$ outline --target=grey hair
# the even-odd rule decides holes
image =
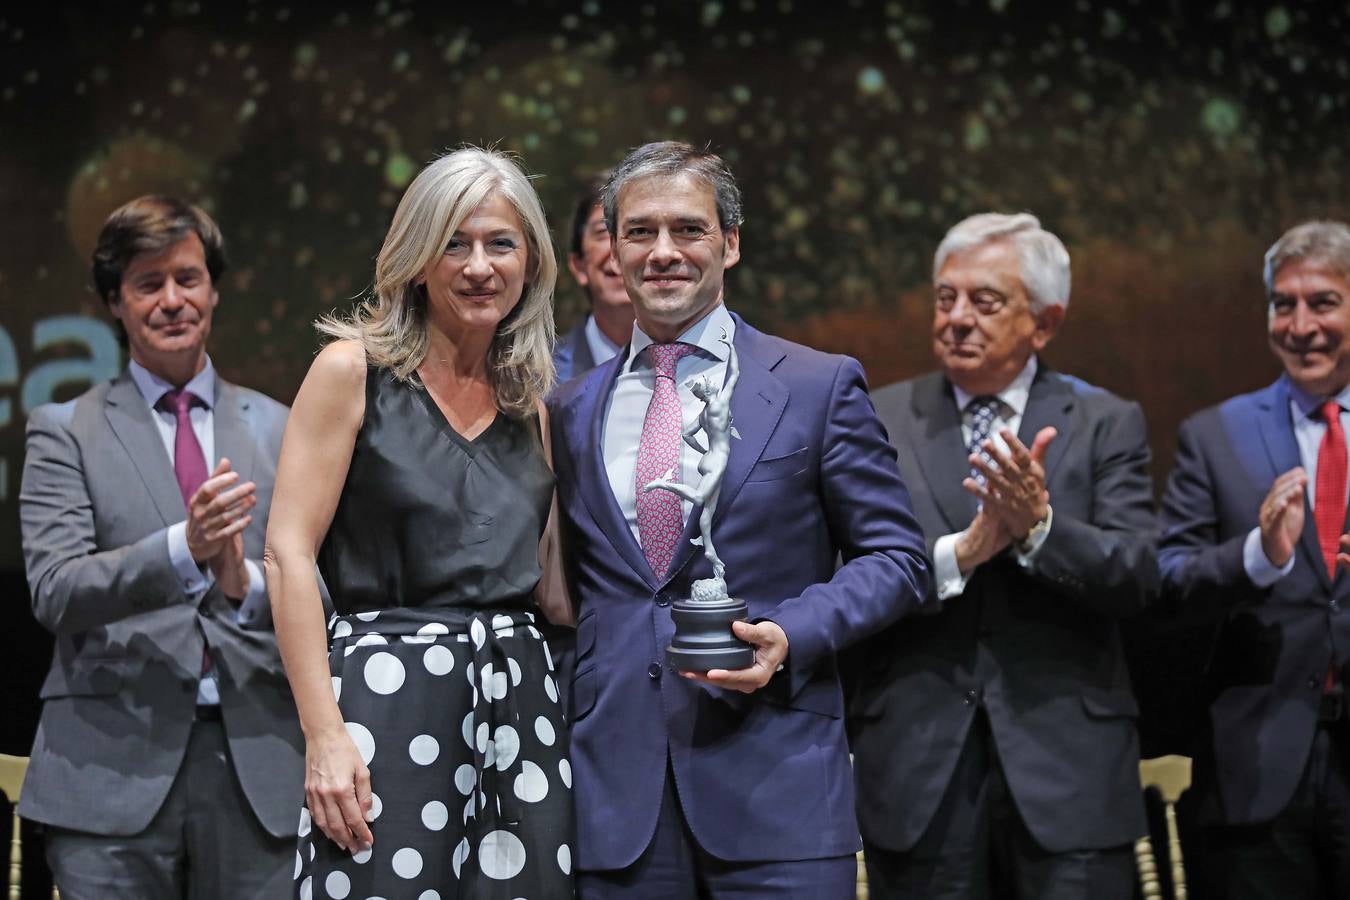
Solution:
[[[1004,240],[1009,241],[1017,251],[1021,264],[1021,281],[1029,297],[1032,313],[1038,313],[1051,306],[1068,307],[1071,283],[1070,257],[1062,241],[1052,233],[1042,228],[1038,218],[1029,213],[1008,214],[980,213],[969,217],[954,225],[946,234],[936,250],[933,269],[934,280],[950,255],[984,244]]]
[[[1268,296],[1272,293],[1274,281],[1281,267],[1290,261],[1303,259],[1314,260],[1328,265],[1344,277],[1350,280],[1350,226],[1340,222],[1325,220],[1315,220],[1302,223],[1285,232],[1267,251],[1264,258],[1263,278]]]
[[[415,282],[426,266],[439,256],[466,217],[495,193],[508,200],[521,221],[528,253],[525,285],[519,303],[499,324],[488,351],[488,374],[499,410],[522,418],[536,413],[538,403],[551,389],[556,377],[551,355],[555,334],[552,299],[558,270],[542,205],[527,176],[513,159],[497,151],[468,146],[435,159],[416,176],[402,197],[377,258],[372,293],[349,317],[325,316],[315,324],[322,335],[360,341],[371,363],[389,368],[398,379],[420,384],[416,371],[428,352],[425,287]]]
[[[700,150],[687,142],[665,141],[646,144],[629,153],[616,168],[601,192],[606,225],[612,235],[617,234],[617,203],[620,191],[631,182],[651,177],[673,178],[686,174],[710,186],[714,196],[720,228],[724,233],[743,224],[743,215],[741,195],[732,172],[723,159],[709,150]]]

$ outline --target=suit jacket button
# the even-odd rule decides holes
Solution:
[[[977,698],[977,692],[973,690],[969,690],[965,695],[963,699],[964,704],[968,706],[976,704]]]
[[[660,607],[665,607],[670,605],[671,601],[669,595],[664,593],[656,595],[656,604]]]
[[[661,666],[657,661],[650,664],[648,671],[649,679],[656,680],[660,678],[662,674],[662,670]]]
[[[1310,675],[1307,681],[1308,688],[1317,688],[1321,683],[1317,675]]]
[[[1332,598],[1329,603],[1331,611],[1339,611],[1339,604],[1338,599]]]

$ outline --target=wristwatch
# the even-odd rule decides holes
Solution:
[[[1026,556],[1033,552],[1038,546],[1050,529],[1053,515],[1052,507],[1047,506],[1047,512],[1044,518],[1034,524],[1025,536],[1016,542],[1019,555]]]

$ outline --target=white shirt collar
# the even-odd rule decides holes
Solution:
[[[132,359],[129,363],[129,371],[133,381],[147,404],[153,409],[164,394],[176,387]],[[208,355],[202,370],[188,382],[185,388],[198,397],[209,410],[214,408],[215,377],[212,363]]]
[[[594,315],[588,314],[584,326],[584,333],[594,364],[598,366],[612,359],[622,348],[621,344],[616,344],[600,329]]]
[[[1304,419],[1312,419],[1319,414],[1320,408],[1327,399],[1336,399],[1340,404],[1343,410],[1350,407],[1350,384],[1333,398],[1327,397],[1314,396],[1290,380],[1290,394],[1291,416],[1295,424]]]
[[[727,347],[720,340],[724,330],[728,340],[734,340],[735,323],[724,303],[720,303],[707,314],[678,337],[677,341],[694,345],[705,353],[725,362],[728,355]],[[630,372],[643,350],[654,342],[635,321],[629,355],[624,364],[623,372]]]
[[[1024,413],[1032,383],[1038,369],[1038,356],[1033,353],[1022,370],[1009,385],[999,392],[996,396],[1004,405],[1012,410],[1013,415],[1019,417]],[[956,399],[958,410],[963,412],[974,395],[969,394],[953,383],[952,385]]]

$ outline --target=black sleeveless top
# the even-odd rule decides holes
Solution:
[[[319,552],[318,564],[339,615],[398,607],[453,607],[533,609],[532,592],[540,577],[538,545],[550,508],[554,479],[543,454],[537,421],[516,419],[499,412],[493,422],[472,442],[455,432],[426,390],[399,381],[385,368],[367,368],[365,416],[355,442],[350,468],[331,524]]]

